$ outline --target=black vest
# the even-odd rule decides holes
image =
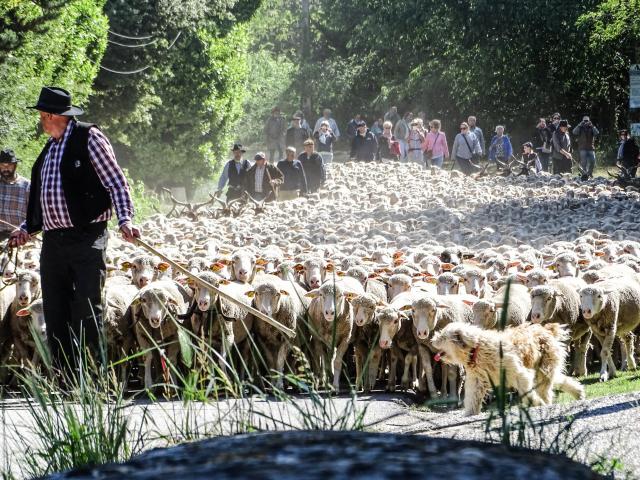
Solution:
[[[65,146],[60,164],[60,173],[63,191],[68,211],[74,227],[83,227],[90,223],[112,206],[111,199],[109,193],[102,184],[89,158],[88,145],[89,129],[96,126],[88,123],[76,122]],[[31,176],[31,187],[27,212],[27,231],[32,234],[43,229],[43,217],[41,201],[41,173],[44,161],[51,143],[48,142],[32,167]]]
[[[228,180],[229,186],[234,187],[244,187],[245,181],[246,173],[251,166],[250,162],[246,159],[242,160],[240,172],[238,173],[235,160],[230,160],[228,167]]]

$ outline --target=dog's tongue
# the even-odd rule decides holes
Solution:
[[[445,352],[439,352],[434,356],[434,360],[437,362],[438,362],[443,358],[441,357],[445,356]]]

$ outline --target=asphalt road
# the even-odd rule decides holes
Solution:
[[[134,403],[126,410],[132,427],[137,430],[143,421],[147,448],[162,446],[168,442],[191,440],[214,435],[240,433],[257,429],[271,430],[317,428],[332,429],[351,428],[361,420],[366,429],[373,431],[465,439],[486,440],[488,435],[498,439],[498,432],[486,433],[488,413],[472,417],[463,417],[461,409],[443,412],[426,409],[415,403],[413,395],[377,393],[371,396],[359,396],[356,402],[346,396],[335,397],[328,401],[299,398],[292,404],[263,399],[229,400],[208,404],[193,403],[186,407],[180,402]],[[629,472],[631,478],[640,478],[640,457],[636,452],[640,451],[640,392],[529,410],[532,421],[543,434],[531,436],[531,445],[553,446],[553,440],[573,417],[572,427],[560,439],[560,451],[575,442],[575,448],[571,451],[573,458],[588,464],[604,459],[618,462],[621,477],[623,472]],[[22,400],[4,401],[2,405],[3,428],[0,440],[1,468],[9,467],[18,474],[26,446],[36,444],[37,438],[32,431],[33,420]],[[514,409],[512,419],[515,423],[517,413]]]

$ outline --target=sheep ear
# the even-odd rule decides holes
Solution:
[[[303,271],[304,271],[304,266],[301,264],[297,264],[293,266],[293,270],[299,273]]]
[[[308,298],[317,298],[319,295],[319,289],[315,289],[306,293],[304,296]]]
[[[262,258],[258,258],[256,261],[256,264],[262,266],[267,265],[268,261]]]
[[[590,260],[586,259],[582,259],[578,261],[578,265],[585,266],[589,265],[590,264]]]
[[[599,250],[594,252],[594,255],[598,257],[602,257],[605,256],[605,252]]]
[[[557,297],[563,298],[563,299],[567,297],[564,295],[565,294],[559,291],[555,291],[557,292],[554,292],[554,296]],[[579,294],[579,291],[578,292]]]
[[[526,283],[527,279],[527,276],[522,274],[517,274],[517,277],[520,282]]]
[[[379,307],[384,307],[388,306],[381,300],[378,300],[376,303],[376,308]]]
[[[160,262],[157,267],[159,271],[163,272],[169,269],[170,267],[170,265],[168,263],[164,262]]]
[[[452,270],[454,267],[455,266],[450,263],[442,263],[440,266],[440,267],[443,272]]]
[[[335,265],[331,263],[328,263],[325,268],[326,272],[333,272],[335,269]]]
[[[556,268],[555,264],[549,264],[551,265],[547,265],[546,268],[553,271],[554,270],[556,270]]]
[[[356,298],[360,296],[356,293],[352,292],[346,292],[345,294],[345,298],[350,301],[355,299]]]
[[[504,303],[500,301],[496,301],[495,303],[494,301],[491,310],[493,312],[495,312],[497,308],[498,309],[503,308]]]
[[[508,266],[508,268],[515,267],[519,266],[521,263],[520,261],[512,261],[507,264]]]
[[[437,284],[438,282],[437,278],[432,276],[426,279],[426,282],[432,284]]]
[[[27,308],[19,309],[16,313],[16,316],[21,317],[25,317],[31,315],[31,313],[27,306]]]
[[[136,307],[140,305],[141,301],[141,300],[139,296],[136,296],[132,301],[130,305]]]
[[[245,291],[245,295],[250,298],[253,298],[255,295],[255,291],[251,290],[246,292]]]
[[[472,306],[476,304],[479,299],[475,299],[465,298],[461,301],[463,301],[463,303],[469,306]]]
[[[229,285],[231,282],[229,280],[225,279],[220,279],[218,283],[220,284],[218,285]]]
[[[346,276],[346,272],[340,271],[339,270],[336,275],[341,277]]]
[[[412,310],[412,306],[410,305],[404,305],[398,310],[403,311],[408,311]]]
[[[441,309],[450,309],[450,306],[445,304],[439,303],[437,305],[436,303],[436,308]]]
[[[121,270],[125,271],[129,270],[132,266],[132,263],[128,261],[126,261],[121,263]]]

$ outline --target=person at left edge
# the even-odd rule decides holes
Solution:
[[[30,181],[17,174],[17,165],[20,161],[16,156],[13,150],[7,148],[0,151],[0,220],[7,223],[0,223],[0,241],[3,242],[7,240],[14,229],[25,221],[30,185]]]
[[[140,237],[140,230],[132,224],[134,209],[127,181],[117,162],[110,142],[96,125],[77,121],[75,117],[84,113],[82,109],[73,105],[68,91],[57,87],[43,87],[36,105],[30,108],[38,110],[43,130],[51,136],[32,167],[30,192],[26,220],[20,228],[11,233],[10,244],[17,246],[25,244],[31,235],[43,230],[40,266],[43,306],[48,339],[54,366],[77,368],[76,355],[86,347],[96,357],[102,320],[102,292],[106,275],[105,255],[108,237],[107,223],[115,206],[120,231],[125,240],[133,242]]]

